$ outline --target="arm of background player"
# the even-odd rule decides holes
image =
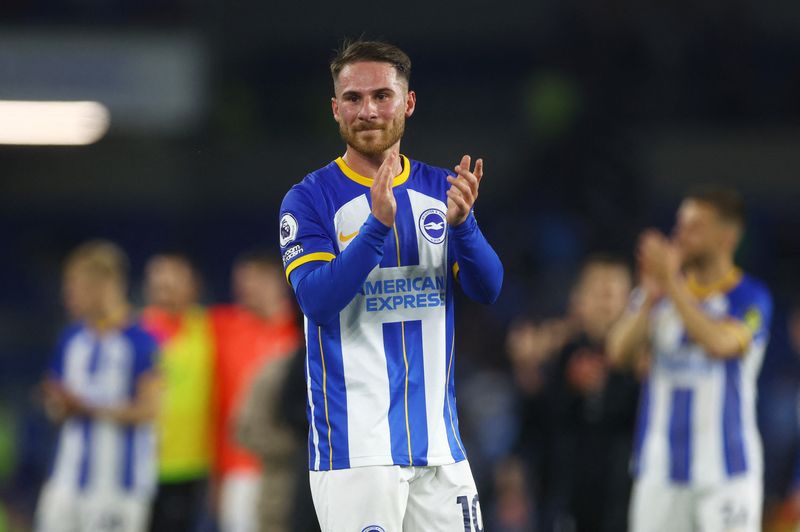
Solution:
[[[383,248],[385,240],[391,229],[370,214],[356,237],[336,258],[329,262],[316,261],[303,264],[290,272],[290,281],[295,292],[300,308],[307,317],[317,323],[326,323],[333,319],[353,298],[361,288],[368,275],[380,262],[383,256]]]
[[[161,393],[163,387],[161,378],[156,370],[149,370],[140,374],[137,380],[136,392],[132,401],[124,405],[113,407],[103,407],[87,406],[87,414],[93,417],[110,420],[117,423],[134,425],[154,421],[159,409]]]
[[[718,358],[733,358],[741,356],[750,344],[753,338],[751,330],[741,321],[731,318],[721,320],[710,317],[703,311],[683,280],[679,278],[671,278],[667,285],[667,293],[681,317],[687,332],[690,337],[704,348],[709,355]]]
[[[451,235],[455,256],[458,266],[458,280],[467,296],[480,303],[489,304],[493,303],[499,295],[502,286],[503,276],[503,266],[498,256],[482,234],[475,219],[471,213],[461,225],[451,228]]]
[[[636,357],[647,347],[649,340],[649,317],[655,302],[654,298],[647,295],[646,289],[639,287],[632,292],[628,308],[612,327],[606,341],[606,350],[610,361],[613,366],[619,368],[631,368],[636,361]]]

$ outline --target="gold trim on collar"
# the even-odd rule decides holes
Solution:
[[[734,267],[724,276],[719,280],[711,284],[707,285],[700,284],[692,275],[687,278],[687,286],[691,293],[700,299],[704,299],[716,293],[723,293],[728,291],[738,285],[742,278],[742,271],[738,268]]]
[[[338,157],[334,162],[335,162],[344,175],[353,181],[367,187],[371,187],[374,180],[365,176],[360,175],[348,166],[342,157]],[[403,164],[403,168],[400,174],[393,178],[393,186],[398,186],[406,182],[410,175],[410,161],[406,156],[401,154]]]

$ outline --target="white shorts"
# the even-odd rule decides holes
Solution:
[[[322,532],[482,532],[483,527],[478,495],[468,462],[462,461],[455,464],[427,467],[371,466],[329,471],[310,471],[311,492]]]
[[[226,474],[222,479],[220,490],[220,532],[255,532],[259,531],[258,509],[260,490],[261,474],[256,471],[237,471]]]
[[[82,493],[74,489],[48,482],[43,488],[37,506],[35,520],[35,531],[40,532],[145,532],[149,524],[151,498],[124,492],[106,492]]]
[[[645,481],[637,481],[634,485],[630,510],[630,532],[761,532],[763,490],[761,479],[742,476],[715,487],[705,488],[684,487]]]

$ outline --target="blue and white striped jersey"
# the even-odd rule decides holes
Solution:
[[[148,496],[156,486],[156,445],[153,424],[128,425],[85,417],[71,417],[66,420],[61,428],[50,482],[71,490],[116,492],[120,490]],[[105,407],[119,406],[132,400],[135,395],[138,378],[144,373],[153,369],[156,362],[157,346],[155,340],[136,324],[121,330],[112,330],[99,335],[89,327],[80,324],[67,328],[59,341],[51,366],[51,376],[87,404]]]
[[[640,479],[700,487],[717,485],[732,477],[747,475],[760,476],[763,468],[762,448],[756,421],[757,380],[768,339],[773,304],[768,290],[762,283],[736,270],[715,287],[690,286],[707,314],[718,319],[733,319],[743,322],[752,330],[753,338],[741,357],[724,360],[711,357],[688,336],[678,312],[669,300],[663,300],[653,309],[651,317],[652,363],[649,376],[643,388],[635,440],[634,470]]]
[[[403,158],[403,172],[393,179],[397,206],[396,223],[383,242],[383,255],[350,302],[327,323],[316,323],[306,315],[309,440],[309,461],[312,471],[375,465],[444,465],[466,459],[459,431],[454,391],[454,339],[453,284],[459,271],[446,218],[447,171]],[[364,225],[371,212],[370,179],[356,173],[340,158],[310,174],[288,192],[281,209],[280,240],[287,278],[299,267],[313,261],[333,261],[369,225]]]

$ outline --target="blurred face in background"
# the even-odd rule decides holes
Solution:
[[[179,313],[196,302],[198,295],[198,288],[195,273],[188,261],[179,256],[159,255],[150,259],[145,269],[145,290],[148,303],[172,313]]]
[[[62,294],[65,309],[71,318],[77,320],[87,320],[103,314],[111,297],[122,289],[119,285],[119,281],[114,277],[98,272],[84,261],[75,261],[66,266],[63,277]]]
[[[613,324],[620,316],[626,307],[632,283],[630,272],[625,266],[616,264],[595,263],[587,265],[584,270],[573,294],[573,311],[582,330],[592,338],[601,342]]]
[[[415,102],[415,93],[408,90],[407,82],[399,76],[395,67],[388,63],[374,62],[357,62],[345,66],[340,72],[335,85],[335,96],[332,100],[333,115],[339,126],[340,134],[343,140],[357,151],[367,156],[379,155],[395,145],[403,136],[406,118],[410,117],[414,110]]]
[[[257,262],[244,262],[235,266],[233,273],[233,280],[234,296],[238,304],[263,317],[269,317],[284,309],[287,303],[286,282],[281,271],[276,266],[264,264]]]
[[[677,216],[677,221],[674,231],[674,241],[680,251],[684,267],[692,268],[708,264],[718,257],[726,255],[732,255],[737,245],[740,231],[736,224],[727,222],[721,218],[717,210],[710,204],[692,199],[687,199],[681,204]]]

